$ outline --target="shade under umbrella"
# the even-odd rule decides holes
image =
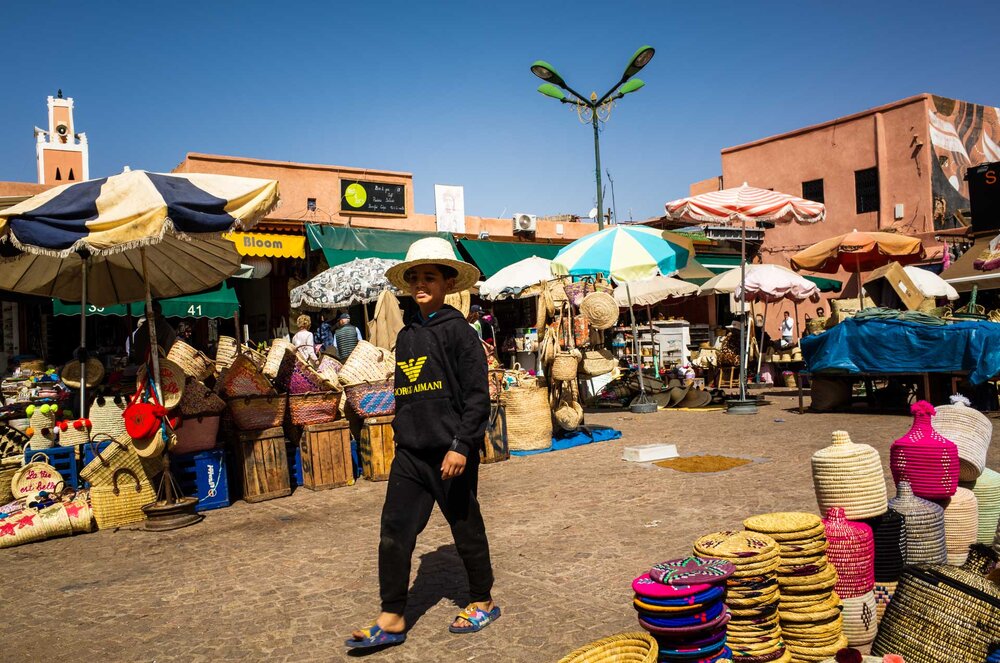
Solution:
[[[293,308],[330,309],[345,308],[357,304],[366,304],[377,300],[384,290],[389,290],[396,294],[400,294],[385,277],[385,272],[389,267],[399,264],[398,260],[379,258],[360,258],[330,268],[290,291],[290,303]]]
[[[616,287],[614,291],[614,297],[619,306],[624,307],[629,306],[629,290],[631,294],[631,304],[643,306],[651,306],[665,300],[681,298],[696,295],[698,291],[698,286],[675,278],[663,276],[657,276],[652,278],[641,281],[630,282],[627,289],[624,285]]]
[[[508,296],[517,296],[523,291],[551,279],[551,260],[535,256],[531,256],[503,268],[481,283],[479,287],[479,295],[484,299],[493,300]]]

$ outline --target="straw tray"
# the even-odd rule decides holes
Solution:
[[[658,644],[651,634],[643,632],[631,632],[604,638],[586,645],[574,651],[561,659],[558,663],[656,663],[658,656]]]

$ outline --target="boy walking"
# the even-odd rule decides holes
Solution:
[[[397,448],[389,477],[382,515],[379,560],[381,612],[372,626],[354,632],[345,644],[355,649],[401,644],[406,638],[405,612],[412,556],[417,537],[427,523],[436,502],[448,522],[468,576],[471,602],[448,627],[454,633],[478,632],[501,616],[491,597],[493,576],[487,537],[477,497],[479,454],[490,412],[486,359],[478,335],[458,310],[444,304],[445,295],[471,288],[480,274],[475,267],[457,259],[448,241],[429,237],[411,245],[405,261],[387,270],[387,279],[399,289],[410,292],[421,313],[401,330],[397,339],[395,384],[396,412],[393,426]]]

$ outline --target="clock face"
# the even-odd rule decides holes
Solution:
[[[365,203],[367,199],[367,193],[363,186],[357,183],[352,183],[347,188],[344,197],[345,200],[351,207],[358,208],[362,207]]]

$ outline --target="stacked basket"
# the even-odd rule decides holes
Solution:
[[[935,563],[945,563],[947,559],[943,510],[941,506],[914,495],[908,482],[902,481],[897,486],[897,496],[889,501],[889,508],[899,513],[905,518],[906,534],[906,564]]]
[[[978,507],[975,495],[968,489],[959,487],[953,497],[942,502],[947,553],[947,563],[954,565],[960,565],[964,563],[968,554],[968,547],[977,542],[978,530]]]
[[[363,418],[390,415],[395,413],[395,400],[394,391],[396,367],[395,354],[364,341],[359,342],[339,372],[338,376],[346,395],[347,402],[357,415]]]
[[[508,371],[505,375],[506,389],[502,392],[500,401],[505,410],[507,426],[508,446],[511,451],[530,451],[548,449],[552,443],[552,415],[549,404],[547,389],[539,385],[537,379],[528,375],[522,371]]]
[[[905,564],[906,554],[906,533],[905,520],[901,514],[889,508],[884,515],[864,521],[872,528],[874,543],[874,569],[875,579],[874,594],[877,616],[880,619],[895,590],[898,579]]]
[[[246,354],[239,354],[220,379],[222,391],[227,397],[227,404],[234,426],[239,429],[248,431],[268,429],[282,425],[287,404],[287,396],[277,394],[269,380],[264,376],[251,357]]]
[[[988,544],[992,542],[997,525],[1000,520],[1000,474],[986,467],[976,481],[964,483],[961,486],[972,490],[976,498],[978,507],[978,542]]]
[[[894,442],[890,450],[892,474],[895,482],[908,481],[915,495],[931,500],[945,499],[954,494],[959,478],[959,459],[956,445],[938,433],[930,423],[935,410],[927,401],[919,401],[910,408],[914,418],[912,427],[905,435]]]
[[[183,396],[178,407],[181,415],[180,424],[175,431],[177,439],[173,452],[185,454],[214,448],[217,444],[221,415],[225,408],[225,402],[214,393],[203,383],[193,376],[189,375],[186,382]]]
[[[991,441],[993,427],[991,421],[984,415],[973,408],[967,406],[964,402],[953,397],[955,404],[937,408],[933,421],[934,427],[941,435],[955,443],[960,465],[960,481],[974,481],[983,471],[986,466],[987,453]]]
[[[830,508],[841,507],[848,519],[857,520],[875,517],[885,513],[887,506],[887,498],[884,474],[878,451],[866,444],[854,444],[846,431],[834,431],[831,445],[814,453],[811,460],[813,479],[817,500],[821,513],[826,513]]]
[[[847,521],[843,509],[833,508],[828,511],[824,526],[829,547],[827,553],[838,574],[836,590],[844,602],[844,631],[851,646],[867,644],[874,638],[877,626],[875,598],[873,592],[875,583],[874,564],[874,540],[871,528],[865,523]]]

